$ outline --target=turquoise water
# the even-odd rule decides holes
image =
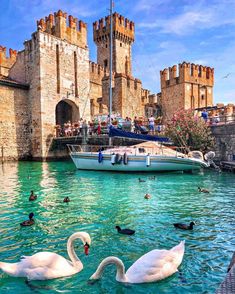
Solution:
[[[76,251],[85,266],[82,272],[70,277],[45,281],[32,281],[25,284],[25,279],[10,277],[0,272],[0,293],[121,293],[214,293],[224,278],[233,252],[235,248],[234,227],[235,187],[234,174],[224,173],[207,172],[196,174],[156,174],[156,180],[149,180],[150,175],[77,171],[72,162],[40,163],[19,162],[0,165],[0,261],[15,262],[19,260],[21,255],[31,255],[37,252],[46,250],[58,253],[67,258],[66,241],[71,234],[77,231],[85,231],[89,233],[92,239],[92,243],[89,256],[84,256],[81,241],[77,241]],[[86,282],[103,258],[112,255],[121,258],[127,268],[143,254],[153,249],[168,249],[178,244],[181,240],[186,240],[186,250],[180,271],[164,281],[149,284],[127,285],[116,282],[115,277],[115,267],[111,265],[107,267],[101,280],[93,285]],[[195,220],[196,225],[193,231],[184,231],[175,229],[171,223],[182,221],[186,223]],[[115,225],[136,229],[136,234],[132,236],[119,235],[114,229]],[[32,210],[34,212],[36,222],[34,226],[21,228],[20,224]],[[34,190],[38,196],[37,200],[33,202],[28,201],[30,190]],[[197,193],[197,186],[205,187],[211,190],[210,194]],[[62,203],[65,196],[70,196],[71,203]],[[143,198],[146,193],[152,194],[152,198],[148,200]],[[147,181],[143,183],[138,182],[139,177]]]

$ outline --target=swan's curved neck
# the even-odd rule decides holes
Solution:
[[[117,268],[116,279],[117,281],[122,282],[128,282],[125,272],[125,267],[123,263],[119,258],[112,256],[106,258],[101,262],[96,271],[91,277],[91,279],[98,279],[101,277],[105,267],[110,264],[115,264]]]
[[[78,263],[81,264],[81,262],[79,258],[77,256],[74,249],[74,241],[77,239],[81,239],[84,245],[86,242],[85,235],[81,232],[77,232],[70,236],[67,243],[67,251],[70,258],[74,266],[78,265]]]

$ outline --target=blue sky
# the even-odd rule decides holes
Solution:
[[[135,22],[135,42],[133,46],[133,75],[142,80],[144,88],[150,89],[152,93],[160,92],[160,82],[159,71],[165,68],[184,61],[215,67],[214,103],[235,103],[235,0],[184,0],[116,0],[113,7],[115,11]],[[30,39],[31,33],[36,30],[36,20],[46,16],[60,9],[82,20],[88,24],[88,43],[90,50],[90,59],[96,62],[96,47],[92,40],[92,23],[108,14],[109,0],[29,0],[0,0],[0,45],[19,50],[23,48],[23,40]]]

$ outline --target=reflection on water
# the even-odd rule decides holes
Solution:
[[[67,238],[76,231],[86,231],[91,235],[92,243],[89,256],[84,256],[81,242],[77,240],[75,249],[84,264],[84,270],[78,274],[71,277],[47,281],[32,281],[26,284],[24,279],[8,277],[6,274],[0,273],[0,293],[145,293],[214,293],[224,276],[235,246],[234,231],[235,182],[233,174],[219,174],[212,172],[207,172],[194,175],[184,174],[157,174],[155,180],[151,180],[149,175],[77,171],[71,162],[41,163],[20,162],[1,165],[0,171],[0,234],[0,261],[17,262],[21,255],[31,255],[39,251],[53,251],[68,258],[66,247]],[[89,277],[95,270],[101,260],[110,255],[115,255],[122,259],[127,268],[144,253],[156,248],[164,248],[168,249],[177,244],[181,240],[186,240],[186,251],[180,271],[168,279],[157,283],[137,285],[127,285],[116,282],[114,266],[109,266],[104,272],[103,278],[95,284],[87,283]],[[183,231],[175,229],[171,224],[175,222],[189,222],[195,220],[196,224],[194,231]],[[136,234],[132,236],[119,235],[115,229],[116,225],[136,229]],[[36,222],[34,226],[21,228],[19,223],[27,219],[29,212],[34,212]],[[38,195],[37,201],[29,202],[28,199],[31,189]],[[197,186],[205,187],[211,190],[210,194],[198,193]],[[150,200],[143,199],[146,192],[152,195]],[[71,203],[62,203],[66,196],[70,197]],[[140,176],[147,181],[143,183],[137,182]]]

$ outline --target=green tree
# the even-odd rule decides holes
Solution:
[[[190,148],[190,150],[194,150],[207,151],[213,148],[215,143],[210,128],[204,120],[200,117],[196,116],[192,110],[180,110],[175,112],[171,120],[167,122],[165,132],[167,136],[171,139],[176,146],[186,146]]]

